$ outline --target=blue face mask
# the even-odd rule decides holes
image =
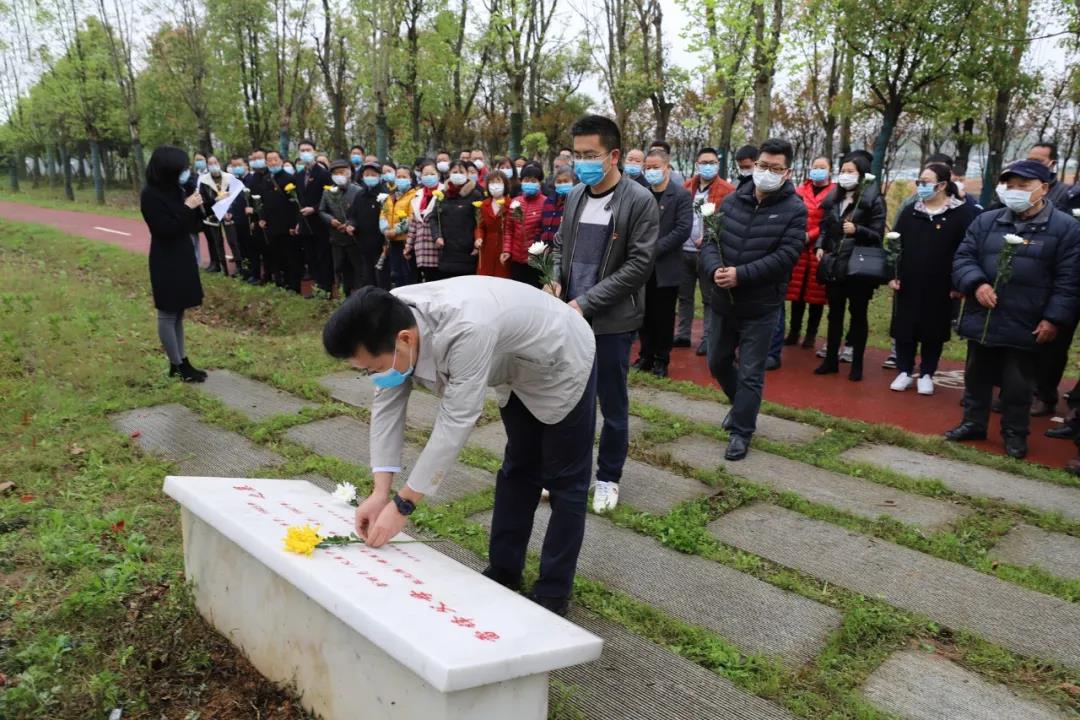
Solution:
[[[718,175],[719,165],[716,163],[698,163],[698,173],[701,178],[707,181],[714,179]]]
[[[269,167],[269,171],[274,174],[276,174],[280,173],[283,169],[284,168],[280,165],[275,165],[277,166],[271,166]]]
[[[236,176],[241,178],[245,174],[245,170],[243,166],[234,166],[230,168],[230,172]]]
[[[428,188],[435,188],[439,183],[439,179],[437,176],[425,175],[427,176],[422,176],[421,181],[424,186]]]
[[[283,166],[283,168],[284,172],[288,175],[292,175],[295,173],[295,169],[291,166]]]
[[[820,168],[814,168],[809,171],[808,176],[811,181],[817,183],[823,183],[829,179],[829,170]]]
[[[625,166],[625,170],[628,175],[632,178],[636,178],[642,174],[642,168],[640,164],[635,164],[627,163]]]
[[[663,170],[657,169],[644,170],[644,176],[647,183],[651,186],[656,186],[661,184],[664,180],[664,174]]]
[[[369,188],[375,188],[380,184],[381,180],[379,177],[375,177],[366,175],[362,179],[365,186]]]
[[[936,192],[936,183],[930,184],[919,183],[916,187],[917,196],[922,200],[930,199]]]
[[[196,159],[194,162],[194,168],[200,171],[205,170],[207,164],[205,160]]]
[[[601,182],[606,174],[603,168],[603,158],[591,160],[576,160],[574,167],[576,173],[580,181],[591,187]]]
[[[360,165],[364,158],[360,155],[353,154],[355,155],[351,155],[350,159],[353,165]]]
[[[539,183],[533,182],[522,182],[521,187],[522,193],[527,197],[534,197],[539,193],[540,189]]]
[[[296,171],[301,172],[305,169],[306,165],[304,162],[297,162],[295,166]]]
[[[309,164],[315,161],[315,156],[314,152],[310,151],[305,151],[300,153],[300,158],[304,163]]]
[[[394,183],[396,178],[396,173],[391,173],[389,172],[382,175],[382,180],[387,183]]]
[[[256,170],[261,169],[266,169],[266,163],[265,159],[255,159],[251,161],[251,167]]]
[[[411,364],[409,368],[404,374],[392,366],[396,364],[397,350],[395,346],[395,350],[391,368],[386,371],[371,375],[372,381],[376,388],[383,389],[387,389],[397,387],[403,384],[413,373],[414,368]]]
[[[565,196],[569,194],[573,187],[573,183],[560,183],[555,185],[556,194],[560,196]]]
[[[190,179],[191,173],[190,169],[184,169],[180,174],[177,182],[181,185],[185,185],[188,181]]]
[[[412,185],[411,181],[407,178],[396,178],[395,181],[396,187],[399,192],[405,192],[411,189]]]

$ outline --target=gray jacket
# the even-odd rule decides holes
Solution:
[[[652,270],[658,233],[658,209],[652,193],[624,174],[610,198],[614,231],[600,268],[598,282],[587,292],[579,298],[565,298],[579,225],[587,188],[583,183],[575,186],[566,201],[562,223],[555,237],[553,253],[555,273],[562,286],[563,300],[576,300],[596,335],[629,332],[639,329],[643,319],[645,285]]]
[[[678,287],[682,279],[684,262],[682,254],[682,246],[689,239],[693,224],[693,202],[688,191],[682,185],[670,180],[659,200],[659,226],[654,271],[657,288]]]
[[[331,221],[335,219],[346,224],[355,222],[353,212],[353,207],[361,190],[360,186],[351,182],[342,187],[335,187],[334,192],[327,191],[323,192],[318,211],[321,218],[329,232],[331,243],[337,245],[348,245],[358,242],[357,238],[332,228]]]
[[[506,406],[511,390],[540,422],[553,425],[563,420],[581,400],[591,373],[595,354],[595,337],[585,320],[563,302],[524,283],[487,276],[466,276],[448,280],[405,286],[391,292],[412,307],[420,335],[419,352],[411,378],[398,387],[375,391],[372,407],[370,433],[372,471],[401,472],[407,402],[414,382],[419,383],[442,399],[431,435],[408,478],[408,487],[425,495],[434,493],[456,460],[481,413],[488,386],[497,388],[500,406]]]

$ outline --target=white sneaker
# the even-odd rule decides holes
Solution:
[[[890,386],[890,390],[900,392],[906,391],[908,389],[915,383],[913,379],[907,372],[900,372]],[[920,377],[920,391],[921,393],[922,381]]]
[[[619,484],[605,481],[597,481],[595,488],[593,502],[593,510],[597,513],[601,513],[609,511],[615,508],[618,504],[619,492]]]
[[[851,363],[853,359],[853,348],[846,346],[842,346],[839,355],[839,360],[842,362]]]
[[[829,347],[826,345],[822,345],[815,354],[820,358],[822,358],[829,354]]]
[[[917,387],[917,392],[921,395],[934,395],[934,387],[933,377],[929,375],[922,375],[918,378]]]

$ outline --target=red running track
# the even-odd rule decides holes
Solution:
[[[938,378],[939,382],[934,396],[919,396],[914,389],[899,394],[888,389],[896,371],[879,367],[887,352],[868,348],[863,382],[853,383],[847,379],[847,365],[842,363],[839,375],[817,376],[811,372],[820,362],[813,350],[786,346],[781,368],[766,375],[765,399],[789,407],[816,409],[830,415],[879,424],[888,424],[916,433],[936,435],[958,424],[961,418],[962,364],[943,360]],[[0,217],[12,220],[42,223],[74,235],[108,243],[144,254],[148,252],[149,239],[145,224],[139,220],[74,211],[48,209],[0,200]],[[1050,418],[1032,418],[1029,460],[1059,468],[1077,453],[1072,442],[1044,438],[1043,431],[1059,424]],[[703,357],[697,357],[692,349],[674,349],[669,370],[672,378],[716,388]],[[992,453],[1003,453],[998,422],[1000,416],[993,416],[989,440],[971,444]],[[701,330],[699,321],[695,328],[694,347],[698,342]],[[203,258],[208,257],[204,239]],[[1072,386],[1070,382],[1062,387],[1062,392]]]

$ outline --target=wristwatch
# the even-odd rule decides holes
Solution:
[[[415,511],[416,507],[415,503],[406,499],[395,493],[393,497],[393,501],[399,513],[403,516],[409,516]]]

